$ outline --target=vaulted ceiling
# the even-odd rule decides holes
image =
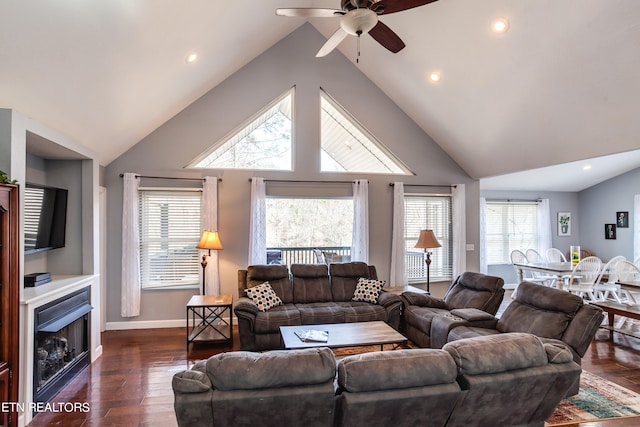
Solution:
[[[640,50],[640,0],[440,0],[421,7],[380,17],[407,43],[405,49],[393,55],[367,35],[361,37],[358,63],[356,37],[348,37],[332,55],[345,55],[474,178],[483,179],[526,170],[559,181],[552,173],[541,174],[536,169],[552,166],[565,175],[565,190],[574,190],[640,166]],[[339,8],[339,0],[268,0],[252,1],[190,0],[182,3],[174,0],[44,1],[0,1],[0,107],[13,108],[70,136],[97,153],[105,166],[167,120],[305,22],[304,18],[278,17],[274,12],[277,7],[316,7]],[[572,186],[566,163],[612,155],[593,162],[591,174]],[[315,18],[308,21],[327,38],[338,28],[339,18]],[[492,32],[491,25],[496,18],[507,18],[510,27],[503,35]],[[441,80],[435,84],[428,77],[433,72],[440,72]],[[505,184],[503,179],[491,178],[493,189]],[[190,64],[185,59],[193,51],[199,57]],[[309,55],[314,56],[321,46],[309,46]]]

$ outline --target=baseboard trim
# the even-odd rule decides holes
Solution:
[[[105,330],[126,330],[145,329],[168,328],[186,328],[186,319],[176,319],[174,320],[166,320],[144,321],[113,322],[106,322],[105,326]],[[234,328],[237,324],[237,319],[234,315],[233,320]]]
[[[177,319],[175,320],[168,320],[146,321],[139,321],[117,322],[106,322],[106,330],[122,330],[145,329],[165,328],[186,327],[186,319]]]

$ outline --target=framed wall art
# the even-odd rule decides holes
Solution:
[[[616,213],[616,222],[617,228],[628,228],[629,226],[629,213],[625,211],[620,211]]]
[[[558,212],[557,217],[557,230],[558,236],[571,236],[571,212]]]
[[[605,239],[616,239],[616,224],[605,224]]]

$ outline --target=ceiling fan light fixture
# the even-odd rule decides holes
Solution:
[[[434,71],[429,74],[429,80],[434,83],[438,83],[441,79],[441,75],[440,72]]]
[[[340,25],[344,31],[352,35],[358,35],[369,32],[378,22],[378,18],[375,12],[365,8],[360,8],[349,11],[340,21]]]

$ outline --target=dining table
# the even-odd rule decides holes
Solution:
[[[541,273],[549,275],[555,275],[557,278],[557,283],[562,284],[564,278],[572,273],[574,267],[572,262],[534,262],[530,263],[514,263],[513,265],[517,272],[518,283],[524,282],[524,271],[529,271]]]

